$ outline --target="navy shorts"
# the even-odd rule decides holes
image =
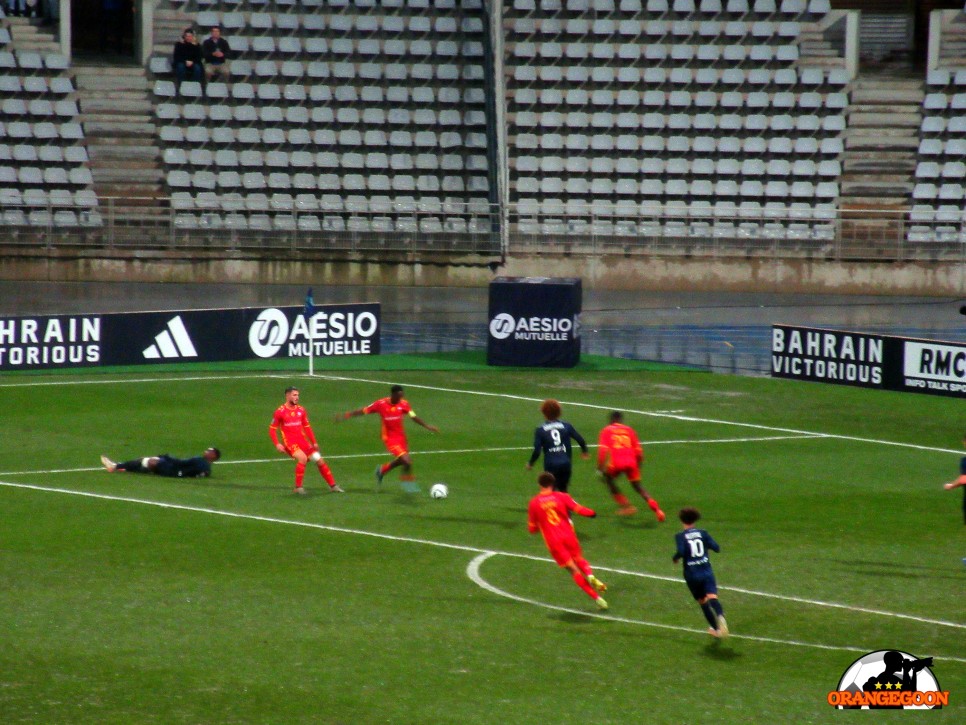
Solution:
[[[544,470],[554,475],[555,481],[554,490],[566,492],[568,488],[572,470],[571,464],[563,466],[545,466]]]
[[[693,576],[685,576],[685,581],[694,599],[699,601],[708,595],[713,594],[717,594],[717,587],[714,575],[712,573]]]

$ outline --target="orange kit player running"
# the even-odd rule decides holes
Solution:
[[[295,474],[295,493],[304,495],[303,481],[307,460],[315,462],[321,475],[333,493],[344,493],[343,489],[335,483],[334,477],[319,451],[319,447],[309,422],[306,410],[299,403],[299,391],[297,387],[291,386],[285,389],[285,403],[277,408],[269,428],[269,434],[277,450],[292,457],[296,461]]]
[[[610,423],[600,433],[598,445],[598,469],[618,506],[618,514],[626,516],[636,514],[636,509],[618,489],[614,479],[623,473],[637,492],[654,512],[659,522],[663,522],[666,517],[658,504],[641,485],[640,466],[644,458],[642,449],[636,433],[632,428],[624,424],[622,413],[615,411],[610,414]]]
[[[381,436],[385,446],[393,458],[390,462],[377,466],[375,472],[377,483],[381,483],[385,475],[394,468],[402,466],[404,470],[400,476],[404,489],[411,491],[418,490],[412,470],[412,463],[403,424],[405,415],[409,417],[417,424],[434,433],[439,433],[438,428],[425,422],[417,416],[408,402],[403,397],[403,386],[393,384],[390,397],[380,399],[363,408],[347,412],[336,418],[337,421],[368,414],[377,413],[382,417],[382,427]]]
[[[595,511],[577,503],[569,494],[554,490],[555,479],[552,473],[542,471],[537,480],[541,490],[528,504],[528,528],[531,535],[540,530],[550,553],[559,566],[570,571],[575,583],[593,599],[602,611],[609,607],[599,593],[607,589],[606,585],[594,576],[590,565],[583,556],[570,516],[571,511],[586,517],[596,517]]]

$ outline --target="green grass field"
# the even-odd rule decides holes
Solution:
[[[966,694],[966,570],[960,493],[941,489],[957,472],[965,420],[962,401],[783,381],[660,371],[501,371],[451,366],[450,370],[328,371],[312,379],[291,372],[153,372],[0,377],[0,402],[7,422],[0,458],[0,723],[786,723],[843,722],[825,700],[851,661],[872,650],[895,649],[935,658],[934,672],[951,705],[933,716],[961,723]],[[589,461],[576,460],[571,493],[600,516],[575,521],[587,557],[610,587],[605,615],[549,559],[540,536],[528,536],[525,518],[536,475],[524,469],[541,398],[560,398],[565,416],[593,443],[609,409],[622,409],[645,443],[645,484],[670,516],[659,526],[646,506],[635,518],[620,519]],[[723,550],[713,561],[733,637],[714,642],[671,559],[678,508],[695,504]],[[395,471],[378,490],[372,468],[385,459],[375,415],[335,424],[332,415],[384,396],[399,381],[418,414],[443,432],[408,428],[422,494],[402,493]],[[312,466],[306,473],[309,496],[292,495],[293,464],[275,452],[266,433],[271,414],[291,381],[298,384],[327,459],[347,495],[328,495]],[[224,450],[213,479],[194,481],[104,472],[98,454],[124,459],[160,453],[195,455],[210,444]],[[450,498],[435,502],[425,493],[435,480],[449,483]]]

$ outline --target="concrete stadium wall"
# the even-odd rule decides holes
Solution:
[[[582,277],[586,288],[614,290],[768,292],[830,294],[919,295],[923,296],[966,295],[966,262],[834,262],[813,259],[731,258],[706,258],[606,255],[594,257],[553,254],[511,256],[501,265],[471,259],[463,263],[370,262],[363,260],[260,260],[214,256],[184,259],[170,253],[129,252],[113,256],[90,256],[64,250],[48,250],[34,254],[22,249],[0,251],[0,279],[44,281],[141,281],[146,282],[365,285],[384,286],[481,287],[497,276],[533,276]]]

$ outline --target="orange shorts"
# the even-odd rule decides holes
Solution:
[[[408,453],[408,447],[406,438],[384,438],[383,441],[385,446],[388,451],[394,458],[398,458]]]
[[[291,457],[295,458],[297,452],[302,451],[307,457],[312,455],[312,454],[317,448],[312,446],[306,442],[297,442],[287,445],[286,450]]]
[[[555,562],[561,567],[566,566],[570,561],[583,556],[579,542],[575,536],[562,539],[555,539],[551,544],[550,540],[546,542],[550,553]]]
[[[629,481],[639,481],[641,476],[639,467],[637,463],[629,465],[621,466],[609,465],[605,471],[605,474],[610,478],[616,478],[623,473]]]

